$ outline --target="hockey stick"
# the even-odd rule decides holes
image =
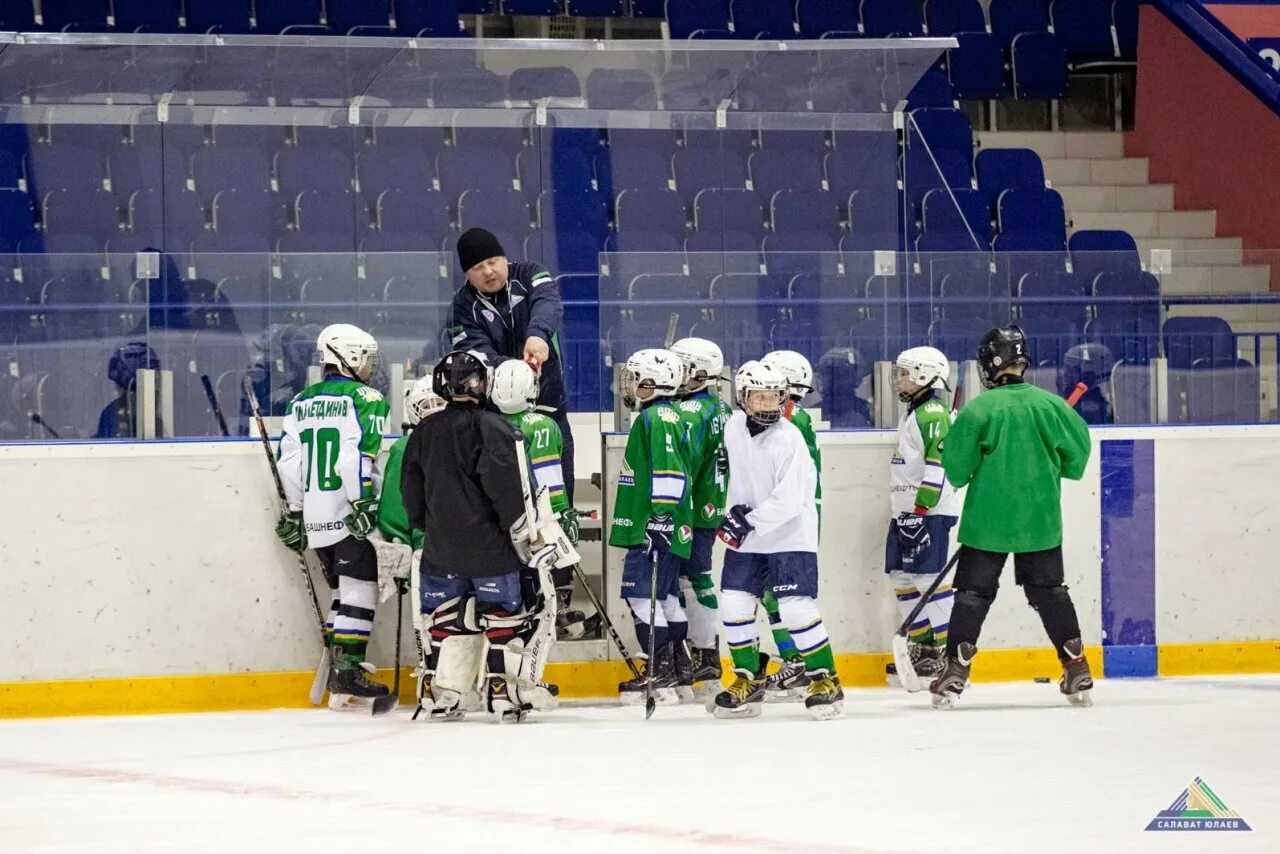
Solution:
[[[199,377],[212,413],[215,417],[222,436],[227,438],[230,434],[210,378],[208,374],[203,374]]]
[[[323,704],[331,662],[331,653],[327,640],[328,633],[324,612],[321,608],[306,557],[302,550],[297,553],[299,569],[306,583],[308,592],[319,626],[322,645],[322,655],[309,694],[311,703],[318,706]],[[287,513],[287,499],[267,430],[250,377],[246,375],[242,384],[251,409],[274,482],[280,503],[281,518]]]
[[[588,584],[579,564],[575,564],[572,569],[579,582],[586,591],[589,599],[600,617],[601,621],[634,677],[640,679],[642,675],[627,651],[624,644],[598,598]]]
[[[894,661],[902,687],[909,692],[914,693],[922,689],[923,684],[915,672],[914,666],[910,658],[907,637],[908,629],[922,611],[945,577],[956,563],[960,553],[958,549],[948,561],[942,571],[938,573],[925,592],[921,594],[919,601],[895,633],[891,645]]]
[[[1089,387],[1083,382],[1078,382],[1070,395],[1066,401],[1068,405],[1073,408],[1087,391]]]
[[[659,555],[655,550],[651,555],[650,608],[649,615],[649,636],[647,653],[648,657],[645,676],[644,696],[645,708],[645,719],[650,720],[656,708],[656,703],[652,692],[653,684],[654,662],[656,650],[656,628],[657,580],[659,560]]]
[[[398,707],[401,676],[401,657],[404,603],[407,584],[407,579],[396,577],[395,582],[397,589],[397,623],[394,662],[394,670],[393,685],[390,694],[382,697],[376,697],[372,704],[372,715],[376,717],[387,714]]]
[[[663,345],[665,349],[669,349],[674,343],[678,328],[679,318],[679,314],[675,312],[671,312],[669,316],[668,326]]]

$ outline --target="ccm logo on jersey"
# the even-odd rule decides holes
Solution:
[[[790,584],[786,585],[778,585],[773,587],[773,592],[776,594],[797,591],[799,586],[798,584]]]

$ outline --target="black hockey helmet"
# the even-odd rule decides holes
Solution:
[[[491,384],[492,371],[484,354],[476,351],[456,350],[447,354],[436,366],[433,372],[433,391],[448,402],[459,396],[471,397],[482,403],[486,402]]]
[[[980,378],[984,388],[994,388],[998,373],[1014,365],[1028,365],[1028,348],[1025,333],[1016,325],[993,328],[982,337],[977,348],[977,358],[980,368]]]
[[[158,370],[160,365],[157,355],[146,342],[130,342],[118,348],[108,362],[107,378],[123,390],[132,387],[138,371],[142,369]]]

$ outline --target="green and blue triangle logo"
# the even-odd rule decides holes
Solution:
[[[1167,809],[1161,811],[1146,827],[1145,831],[1251,831],[1252,829],[1236,811],[1230,809],[1198,775]]]

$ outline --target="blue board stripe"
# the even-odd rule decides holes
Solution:
[[[1155,628],[1155,452],[1153,440],[1105,440],[1101,443],[1101,577],[1104,672],[1107,677],[1154,676],[1158,670]]]

